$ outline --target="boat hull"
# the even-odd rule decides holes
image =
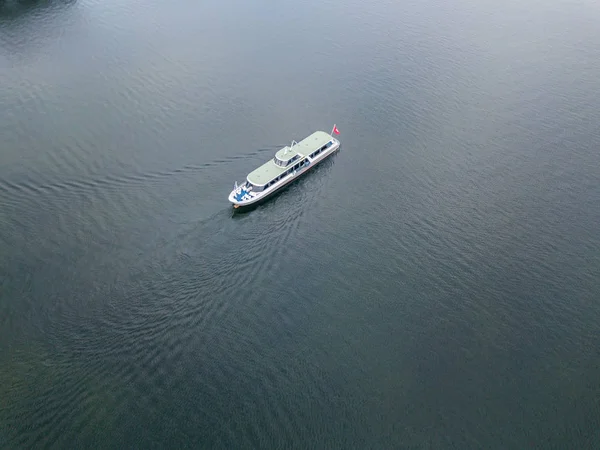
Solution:
[[[247,200],[238,201],[234,198],[235,190],[232,191],[229,196],[229,200],[235,209],[252,206],[254,206],[270,198],[275,194],[281,191],[291,183],[301,177],[330,156],[335,153],[340,149],[341,145],[339,141],[334,140],[334,144],[330,148],[323,152],[313,159],[307,158],[311,162],[307,167],[299,168],[295,174],[291,174],[272,187]]]

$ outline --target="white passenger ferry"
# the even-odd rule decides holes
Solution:
[[[254,204],[274,193],[301,175],[339,149],[341,143],[331,135],[321,131],[317,131],[299,142],[292,141],[291,145],[278,150],[274,158],[259,167],[247,175],[246,181],[239,186],[236,182],[232,191],[229,196],[229,200],[236,208]],[[338,128],[334,125],[332,133],[339,134]]]

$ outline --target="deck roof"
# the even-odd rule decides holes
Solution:
[[[286,161],[297,155],[301,156],[298,161],[323,146],[332,139],[332,136],[322,131],[316,131],[296,144],[292,147],[287,146],[279,150],[276,154],[277,158]],[[263,185],[285,172],[290,167],[283,167],[279,166],[271,159],[247,175],[247,180],[254,185]],[[287,153],[283,153],[287,150]]]

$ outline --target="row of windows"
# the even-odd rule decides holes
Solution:
[[[274,162],[277,166],[284,167],[290,164],[300,158],[300,155],[296,154],[298,155],[293,156],[290,160],[284,161],[281,160],[276,157],[273,158]]]
[[[329,142],[311,154],[310,157],[313,158],[320,154],[320,153],[324,151],[333,145],[333,143],[334,142],[330,141]]]
[[[299,162],[271,181],[265,185],[263,189],[266,189],[273,185],[282,179],[300,168],[309,164],[309,160],[305,159],[304,161]],[[333,141],[329,141],[329,142],[311,154],[310,157],[313,158],[333,145]],[[296,155],[288,161],[288,164],[293,162],[300,158],[300,155]],[[275,163],[279,166],[283,166],[286,164],[274,157]]]
[[[306,166],[309,164],[309,160],[305,159],[304,161],[299,162],[271,181],[264,186],[264,190],[265,189],[273,185],[279,181],[293,172],[304,166]]]

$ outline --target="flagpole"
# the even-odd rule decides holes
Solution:
[[[335,123],[330,133],[330,135],[333,135],[333,133],[336,127],[336,125]]]

